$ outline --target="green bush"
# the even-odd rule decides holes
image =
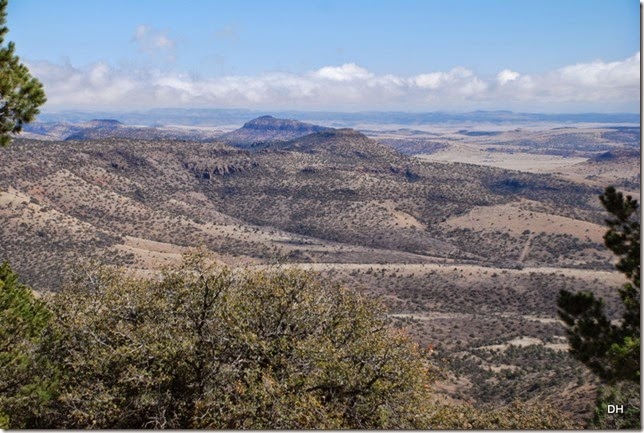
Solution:
[[[12,270],[8,263],[4,262],[0,266],[0,428],[23,427],[34,421],[30,413],[32,407],[41,406],[51,398],[51,391],[55,384],[55,375],[50,371],[46,373],[42,367],[48,364],[37,356],[37,349],[41,345],[43,334],[50,321],[51,316],[44,302],[36,298],[30,289],[19,282],[18,277]]]
[[[49,301],[53,316],[46,344],[41,344],[40,353],[62,372],[54,397],[45,404],[32,406],[32,413],[9,413],[12,426],[67,428],[410,428],[427,426],[426,407],[431,377],[429,366],[419,350],[406,336],[388,327],[378,303],[318,278],[308,272],[292,269],[243,270],[207,265],[203,256],[191,256],[181,268],[167,270],[159,281],[129,278],[116,271],[100,269],[72,283]]]
[[[486,410],[438,402],[430,390],[435,371],[422,351],[405,333],[390,326],[379,302],[357,294],[307,271],[274,267],[252,270],[209,265],[209,259],[200,253],[187,256],[180,267],[167,269],[159,279],[141,279],[124,275],[122,271],[100,267],[77,274],[60,293],[50,296],[45,303],[33,297],[30,291],[21,285],[19,299],[24,299],[29,326],[13,332],[25,343],[13,350],[13,359],[20,359],[20,382],[0,398],[0,419],[7,428],[250,428],[254,429],[363,428],[569,428],[572,424],[556,410],[543,406],[516,405],[506,408]],[[14,320],[1,321],[2,332],[9,331]],[[15,310],[2,304],[3,318]],[[11,375],[1,374],[4,385]]]

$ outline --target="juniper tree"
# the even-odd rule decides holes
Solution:
[[[8,0],[0,0],[0,146],[7,146],[11,141],[11,135],[21,132],[23,124],[33,121],[39,112],[39,107],[47,101],[42,84],[35,78],[31,76],[27,67],[23,64],[15,53],[15,44],[9,41],[5,46],[5,37],[9,30],[6,24],[7,8]]]
[[[568,327],[567,331],[571,354],[586,365],[605,382],[599,389],[593,417],[588,427],[604,429],[623,428],[641,429],[640,410],[640,221],[637,200],[618,192],[611,185],[600,197],[600,201],[611,216],[605,220],[609,228],[604,237],[605,245],[620,258],[615,267],[628,278],[629,282],[618,289],[622,304],[622,320],[616,324],[605,313],[603,299],[597,299],[591,292],[572,293],[562,289],[558,299],[559,315]],[[607,410],[609,404],[625,405],[624,414],[610,415]]]
[[[620,324],[613,324],[605,312],[603,300],[595,298],[594,294],[588,291],[573,293],[561,289],[558,299],[559,315],[568,327],[567,331],[572,355],[585,364],[597,375],[611,384],[625,379],[639,384],[640,378],[640,221],[637,201],[630,196],[625,197],[611,186],[600,197],[601,202],[611,216],[605,220],[609,228],[604,237],[605,245],[620,258],[615,267],[628,278],[629,282],[618,289],[623,306],[623,315]]]
[[[39,406],[49,399],[54,377],[51,371],[41,375],[46,364],[36,359],[36,349],[40,345],[42,336],[51,316],[44,302],[34,296],[31,289],[19,282],[17,274],[13,272],[8,263],[4,262],[0,266],[0,428],[18,428],[28,426],[34,423],[33,406]]]

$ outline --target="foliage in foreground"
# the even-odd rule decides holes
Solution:
[[[640,336],[641,332],[640,317],[640,254],[640,218],[638,214],[638,202],[630,196],[625,197],[613,187],[607,187],[600,199],[610,216],[606,221],[609,229],[604,236],[605,244],[619,259],[615,267],[628,278],[629,282],[618,289],[623,308],[622,320],[617,324],[613,323],[605,313],[603,299],[595,299],[593,292],[583,291],[575,294],[562,289],[558,299],[559,315],[568,327],[567,331],[571,354],[587,366],[607,384],[600,389],[591,426],[599,428],[641,428],[640,413],[640,362],[641,351]],[[625,406],[626,415],[608,416],[607,409],[608,404]]]
[[[423,425],[423,403],[427,398],[430,371],[418,348],[404,336],[387,328],[377,304],[299,270],[271,270],[249,271],[206,266],[201,257],[192,257],[180,269],[168,270],[160,281],[129,279],[105,269],[79,280],[51,299],[52,318],[41,350],[62,373],[55,396],[45,405],[31,408],[35,414],[10,413],[12,427],[116,428],[156,427],[177,428],[336,428],[419,427]]]
[[[566,429],[581,428],[581,426],[571,420],[555,408],[547,404],[539,403],[531,403],[515,402],[509,405],[499,408],[486,407],[477,408],[467,404],[438,404],[432,407],[431,422],[426,428],[458,430],[472,429],[479,430],[483,429],[506,430],[545,429]]]
[[[389,327],[379,303],[321,279],[312,273],[294,269],[246,270],[207,265],[203,255],[188,256],[181,267],[167,270],[159,280],[144,280],[127,277],[120,272],[101,268],[79,277],[47,302],[48,312],[36,321],[36,332],[15,332],[29,343],[27,349],[6,356],[23,359],[26,375],[21,382],[39,393],[27,403],[19,387],[0,395],[6,427],[21,428],[305,428],[565,428],[573,426],[557,411],[547,407],[521,405],[486,411],[467,406],[438,403],[431,393],[432,369],[421,350],[404,334]],[[23,297],[42,307],[26,290]],[[11,380],[1,371],[0,386]]]
[[[50,318],[50,314],[43,302],[35,298],[29,288],[19,283],[17,274],[12,271],[8,263],[4,262],[0,266],[0,403],[0,428],[7,428],[9,419],[7,413],[22,413],[26,407],[41,405],[50,398],[49,390],[52,383],[52,376],[46,379],[39,375],[39,370],[35,368],[36,350],[40,341],[40,337]],[[10,395],[13,397],[8,400],[3,397]],[[29,416],[25,416],[26,422],[30,421]]]
[[[637,201],[628,196],[624,197],[612,187],[608,187],[600,199],[605,208],[612,216],[606,220],[609,229],[604,237],[606,246],[619,257],[616,268],[628,278],[629,282],[618,290],[623,306],[623,317],[620,325],[613,324],[605,312],[603,300],[595,298],[593,293],[588,291],[573,293],[561,290],[558,301],[559,314],[568,327],[568,334],[572,355],[587,365],[596,374],[603,379],[613,383],[622,380],[628,380],[640,383],[640,221],[637,212],[638,206]]]

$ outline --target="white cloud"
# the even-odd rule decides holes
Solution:
[[[497,81],[502,85],[517,79],[522,75],[517,72],[507,69],[503,70],[497,74]]]
[[[328,80],[341,82],[359,80],[365,80],[373,77],[373,74],[367,70],[353,63],[347,63],[349,64],[344,64],[338,67],[327,66],[316,71],[312,74],[314,77]]]
[[[458,84],[465,84],[474,76],[473,72],[465,68],[457,67],[448,72],[436,72],[417,75],[411,79],[413,84],[420,88],[434,90],[442,88],[454,86]]]
[[[135,30],[135,32],[133,38],[136,41],[140,41],[144,39],[146,35],[150,32],[151,28],[149,26],[141,24],[142,25],[137,26]]]
[[[93,106],[97,107],[115,104],[122,104],[131,92],[137,89],[140,83],[121,74],[115,73],[106,63],[97,63],[85,69],[78,69],[69,64],[57,65],[46,62],[39,62],[28,65],[32,74],[43,81],[48,100],[47,104],[52,106],[75,107]]]
[[[588,63],[580,63],[563,67],[540,75],[519,75],[515,79],[506,81],[496,89],[495,95],[510,102],[517,101],[529,101],[534,104],[542,106],[552,105],[587,106],[600,111],[610,110],[631,111],[638,111],[640,103],[640,52],[622,61],[606,62],[599,60]]]
[[[48,108],[108,108],[119,109],[167,106],[197,106],[298,109],[453,110],[488,109],[508,109],[530,111],[635,111],[639,109],[640,53],[629,58],[612,62],[595,61],[567,66],[542,74],[524,74],[506,68],[490,78],[478,76],[470,69],[459,67],[446,71],[436,71],[410,76],[388,74],[380,75],[354,63],[324,67],[304,73],[267,73],[249,76],[198,77],[174,72],[117,69],[103,62],[83,67],[45,62],[36,62],[29,65],[33,75],[43,82],[48,98]],[[139,26],[134,35],[140,39],[154,41],[155,32],[147,26]],[[165,49],[168,42],[157,40],[159,47]]]
[[[611,87],[620,86],[621,84],[639,82],[640,78],[640,52],[623,61],[619,61],[607,63],[597,60],[591,63],[581,64],[577,64],[558,69],[555,73],[562,82],[569,83],[573,85],[590,86]]]

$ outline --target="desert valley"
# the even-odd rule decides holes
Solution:
[[[629,122],[479,120],[402,124],[360,120],[304,121],[257,115],[237,124],[165,126],[134,126],[115,120],[34,123],[0,155],[0,260],[8,259],[23,281],[40,292],[56,291],[79,263],[93,261],[124,268],[137,275],[156,276],[163,267],[179,263],[183,253],[198,247],[209,250],[217,262],[244,267],[285,266],[312,269],[346,286],[384,300],[390,320],[432,351],[432,362],[441,368],[441,377],[436,387],[440,398],[496,406],[515,401],[547,401],[559,406],[573,419],[581,421],[591,416],[597,379],[569,355],[564,329],[557,315],[556,297],[560,289],[590,290],[604,298],[611,314],[618,318],[620,303],[615,289],[627,281],[614,267],[614,257],[603,244],[606,213],[597,198],[608,184],[637,198],[640,194],[640,127]]]

